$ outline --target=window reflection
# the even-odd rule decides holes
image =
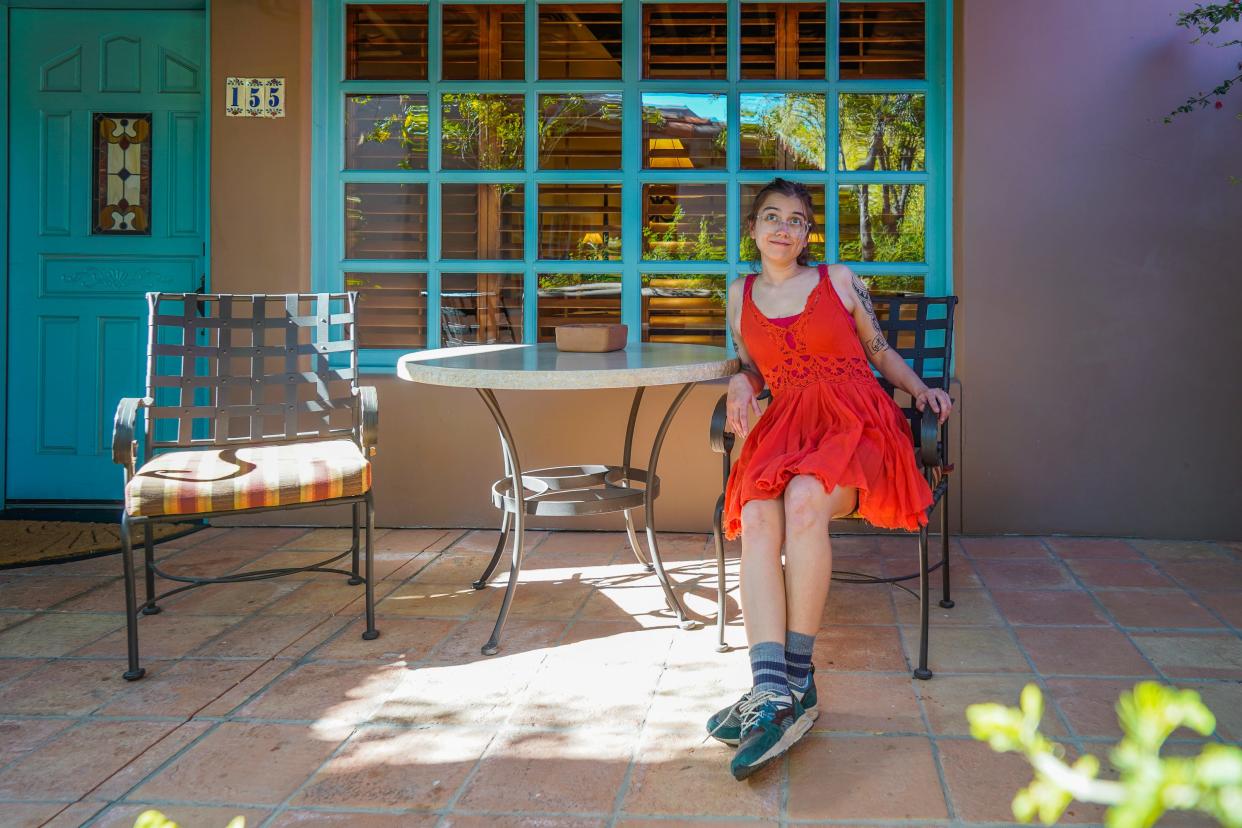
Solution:
[[[840,8],[840,78],[845,79],[880,78],[921,79],[925,77],[925,8],[921,2],[866,2],[862,3],[841,3]]]
[[[622,27],[621,6],[617,4],[586,5],[540,5],[539,10],[539,79],[553,79],[621,79],[622,45]]]
[[[826,8],[824,4],[774,3],[742,3],[741,8],[740,33],[741,73],[742,79],[786,79],[821,80],[825,79]]]
[[[348,95],[345,104],[345,165],[347,169],[388,169],[427,170],[428,105],[427,96],[421,94],[403,95]]]
[[[359,292],[357,307],[358,319],[357,330],[358,348],[392,348],[413,349],[427,347],[427,275],[420,273],[345,273],[344,283],[347,290]]]
[[[859,184],[840,186],[839,191],[839,259],[853,261],[906,261],[921,262],[925,260],[924,186],[900,184]]]
[[[705,344],[721,346],[725,345],[725,313],[726,277],[722,274],[643,274],[642,279],[642,341]]]
[[[840,94],[839,103],[840,155],[839,168],[849,170],[889,170],[900,171],[921,170],[925,169],[925,95],[912,93],[886,94]]]
[[[598,94],[570,94],[540,95],[539,102],[541,114],[539,128],[539,165],[541,169],[621,169],[621,123],[622,97],[620,93],[602,93]]]
[[[443,169],[521,169],[524,162],[524,99],[522,95],[462,93],[442,95],[442,150],[441,165]]]
[[[826,126],[825,95],[818,93],[744,94],[739,96],[741,133],[741,165],[743,169],[798,169],[821,170],[825,168]]]
[[[441,184],[441,257],[448,259],[521,259],[523,255],[523,206],[524,186],[520,184]]]
[[[347,183],[345,189],[346,234],[345,243],[345,258],[350,259],[425,259],[427,255],[427,184]]]
[[[621,300],[622,280],[620,274],[539,274],[538,279],[537,314],[539,343],[555,341],[555,328],[562,324],[579,323],[619,323],[621,319]]]
[[[621,259],[621,184],[541,184],[538,191],[539,223],[539,257],[544,259],[617,260]]]
[[[351,4],[346,6],[346,78],[369,80],[383,79],[402,80],[426,80],[428,76],[428,8],[426,4]]]
[[[726,218],[725,189],[724,184],[644,184],[643,189],[643,258],[647,260],[692,260],[725,261]]]
[[[445,273],[441,276],[441,347],[476,344],[507,343],[520,343],[522,339],[523,294],[521,274],[481,274]]]
[[[824,228],[826,223],[825,188],[822,184],[805,184],[811,196],[813,212],[813,225],[808,235],[808,262],[822,262],[827,260]],[[748,233],[744,223],[755,197],[764,185],[760,183],[741,184],[740,193],[740,210],[744,221],[740,238],[739,260],[745,263],[756,264],[759,258],[758,251]]]
[[[652,79],[673,78],[726,79],[727,45],[726,4],[643,4],[643,77]]]
[[[490,4],[468,5],[463,4],[442,6],[442,78],[446,80],[520,80],[524,78],[524,8],[520,5],[502,5]]]
[[[664,94],[644,93],[642,97],[644,155],[644,167],[654,169],[724,169],[726,164],[726,100],[723,94]]]

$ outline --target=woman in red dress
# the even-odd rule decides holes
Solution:
[[[783,753],[812,726],[818,708],[810,655],[828,593],[832,563],[829,521],[855,511],[876,526],[915,529],[926,522],[932,494],[916,467],[908,421],[872,374],[873,365],[889,382],[909,393],[921,411],[929,405],[944,423],[952,403],[943,389],[929,389],[884,339],[865,284],[845,265],[807,265],[807,245],[814,210],[805,186],[778,178],[763,188],[754,200],[745,228],[759,251],[760,270],[729,285],[728,317],[742,370],[729,381],[726,413],[730,429],[745,442],[726,489],[725,531],[728,538],[742,536],[741,601],[752,667],[752,688],[739,701],[708,719],[711,736],[737,747],[730,769],[741,780]],[[761,414],[756,398],[766,383],[773,399],[751,430],[750,413]]]

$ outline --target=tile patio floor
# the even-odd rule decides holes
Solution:
[[[124,642],[117,556],[52,567],[0,572],[0,825],[127,826],[150,803],[185,825],[220,827],[238,813],[252,826],[653,826],[729,824],[952,825],[1008,822],[1011,794],[1030,777],[1023,763],[970,740],[962,711],[970,701],[1015,701],[1022,684],[1035,680],[1054,701],[1045,728],[1076,750],[1103,754],[1118,734],[1111,702],[1138,679],[1155,677],[1198,689],[1219,718],[1217,739],[1242,740],[1242,545],[1054,538],[967,538],[955,543],[955,610],[933,609],[932,682],[910,679],[909,649],[917,642],[915,600],[887,587],[834,585],[816,651],[823,716],[784,762],[741,784],[727,774],[728,749],[703,739],[701,721],[748,684],[747,652],[715,653],[709,538],[668,534],[662,544],[678,581],[691,583],[687,605],[709,623],[693,632],[672,625],[655,581],[635,564],[622,534],[537,533],[501,653],[490,659],[478,655],[498,607],[499,587],[477,593],[469,588],[494,540],[490,532],[393,530],[378,533],[379,640],[361,642],[359,590],[327,575],[206,588],[166,601],[165,612],[140,621],[146,680],[122,682]],[[348,543],[340,530],[210,529],[158,547],[172,570],[242,569],[310,559]],[[839,569],[907,569],[914,554],[909,538],[847,537],[834,541]],[[1099,809],[1073,805],[1068,821],[1099,823]],[[734,604],[730,643],[745,643]],[[1195,750],[1187,739],[1172,750]]]

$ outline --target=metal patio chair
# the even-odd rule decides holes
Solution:
[[[929,520],[939,506],[941,561],[929,565],[929,530],[924,525],[918,533],[918,572],[890,577],[834,570],[832,580],[845,583],[892,584],[916,596],[920,602],[920,638],[918,667],[912,672],[915,678],[929,680],[933,673],[928,669],[929,573],[941,568],[942,596],[939,604],[943,609],[955,606],[950,597],[950,571],[948,509],[949,477],[954,467],[948,463],[948,427],[937,425],[937,417],[929,408],[921,413],[911,404],[903,409],[911,424],[916,458],[933,493],[933,501],[927,512]],[[952,356],[953,318],[957,297],[878,296],[871,297],[885,337],[930,388],[948,389]],[[728,651],[725,639],[725,560],[722,524],[724,497],[722,492],[715,507],[713,526],[718,575],[718,651]],[[728,481],[735,436],[726,429],[726,396],[722,396],[713,411],[710,434],[711,448],[722,454],[724,482]],[[882,377],[878,377],[883,388],[893,397],[896,389]],[[903,582],[918,578],[919,590],[915,594]],[[856,513],[839,520],[864,521]],[[766,389],[760,399],[769,398]]]
[[[112,449],[114,461],[125,468],[125,498],[121,527],[127,623],[128,680],[140,680],[146,671],[139,666],[138,615],[160,613],[159,600],[204,585],[256,581],[304,571],[331,572],[349,576],[350,585],[365,585],[366,627],[362,639],[376,639],[372,561],[373,513],[370,457],[375,454],[379,404],[375,388],[358,385],[354,294],[221,295],[215,294],[147,293],[149,316],[146,397],[121,399],[115,415]],[[151,525],[159,521],[182,521],[287,508],[350,504],[354,542],[348,550],[307,566],[252,570],[210,577],[195,577],[162,571],[154,560]],[[145,599],[137,603],[131,532],[142,526],[145,564]],[[155,575],[181,584],[156,596]],[[360,535],[365,525],[365,569],[360,573]],[[347,555],[352,556],[349,570],[332,566]],[[143,413],[141,438],[136,432],[138,411]]]

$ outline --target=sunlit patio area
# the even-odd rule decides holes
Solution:
[[[378,640],[361,641],[361,588],[324,574],[196,589],[165,602],[163,612],[140,620],[146,679],[126,683],[123,599],[118,556],[0,573],[0,823],[6,826],[127,826],[150,805],[186,826],[221,826],[240,813],[250,826],[509,825],[943,825],[1011,823],[1010,798],[1031,777],[1023,759],[994,753],[968,735],[964,706],[981,700],[1014,703],[1023,684],[1037,682],[1050,700],[1044,730],[1075,752],[1105,754],[1120,735],[1112,705],[1120,692],[1147,677],[1195,688],[1218,717],[1217,740],[1242,740],[1242,544],[1026,537],[954,539],[954,609],[933,608],[930,682],[910,678],[918,602],[889,586],[834,585],[816,649],[821,714],[813,731],[777,765],[740,784],[726,770],[731,749],[704,737],[705,716],[735,699],[750,679],[736,602],[736,548],[730,549],[730,653],[715,652],[714,563],[709,535],[665,535],[661,548],[699,630],[681,631],[666,609],[658,582],[635,561],[623,533],[535,533],[500,654],[481,656],[506,579],[478,592],[470,587],[492,551],[495,534],[457,530],[381,530],[376,540]],[[157,547],[171,573],[241,570],[308,562],[349,544],[348,530],[210,528]],[[916,548],[910,537],[854,536],[835,539],[837,569],[909,572]],[[1065,820],[1099,824],[1103,811],[1074,804]],[[1179,730],[1168,750],[1197,751],[1194,734]]]

